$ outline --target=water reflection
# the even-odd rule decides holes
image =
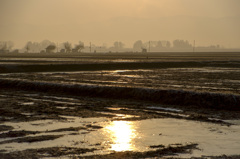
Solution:
[[[133,139],[136,138],[136,130],[135,130],[132,122],[128,121],[114,121],[110,124],[112,125],[107,126],[106,128],[110,135],[109,137],[111,138],[112,142],[111,146],[111,150],[118,151],[131,151],[136,149],[134,143],[133,144]]]

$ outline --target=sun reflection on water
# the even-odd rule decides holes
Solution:
[[[130,151],[135,150],[135,146],[133,142],[133,139],[137,137],[136,132],[132,124],[132,122],[126,121],[113,121],[110,125],[106,127],[106,128],[110,135],[109,137],[110,137],[112,141],[111,142],[111,150],[118,151]]]

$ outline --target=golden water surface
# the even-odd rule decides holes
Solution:
[[[132,151],[136,149],[133,141],[137,136],[136,131],[132,122],[128,121],[113,121],[110,125],[106,127],[106,129],[108,132],[112,141],[111,142],[111,146],[110,150],[118,151]]]

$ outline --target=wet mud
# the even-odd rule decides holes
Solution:
[[[240,147],[239,74],[239,62],[236,58],[236,54],[231,55],[231,59],[226,62],[225,55],[213,60],[215,56],[202,55],[181,57],[177,54],[170,58],[167,54],[162,57],[151,57],[146,61],[142,57],[121,59],[110,58],[103,54],[100,60],[89,57],[68,58],[56,59],[54,55],[46,59],[11,57],[0,59],[0,158],[6,159],[31,158],[35,159],[42,158],[94,158],[98,159],[147,158],[184,158],[203,159],[207,158],[216,159],[235,159],[240,158],[239,151]]]
[[[78,117],[87,119],[94,118],[106,118],[111,121],[143,121],[147,119],[164,119],[168,118],[181,120],[185,120],[208,123],[228,127],[234,124],[226,121],[239,118],[239,112],[222,110],[217,111],[214,109],[199,109],[193,106],[184,108],[177,106],[162,105],[152,102],[145,102],[126,100],[109,100],[102,98],[91,98],[75,96],[43,93],[5,89],[0,89],[0,106],[1,104],[0,119],[0,145],[12,145],[26,143],[36,143],[50,141],[54,141],[68,135],[72,136],[77,135],[87,135],[101,130],[105,127],[97,121],[89,122],[85,122],[80,126],[71,125],[71,120]],[[198,143],[190,144],[182,143],[174,145],[172,144],[149,145],[148,150],[140,152],[136,151],[108,151],[102,154],[96,152],[105,151],[102,141],[94,144],[89,144],[85,141],[74,140],[73,145],[87,144],[91,147],[86,148],[82,148],[67,146],[49,147],[21,149],[10,150],[4,149],[0,151],[0,158],[42,158],[47,157],[86,158],[160,158],[165,156],[170,157],[177,156],[182,153],[191,154],[192,150],[198,149]],[[66,122],[67,126],[59,127],[51,126],[46,130],[40,128],[54,121]],[[29,125],[39,127],[39,130],[34,128],[27,130],[17,129],[16,126],[25,128],[21,123],[32,123]],[[223,133],[213,128],[209,131]],[[158,136],[165,136],[160,131]],[[44,121],[39,123],[37,121]]]

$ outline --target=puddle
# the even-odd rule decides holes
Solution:
[[[189,115],[183,114],[181,114],[177,112],[172,112],[166,111],[168,112],[160,111],[156,110],[155,112],[160,114],[173,115],[173,116],[186,118],[190,116]],[[152,112],[152,110],[143,110],[146,112]]]
[[[107,154],[113,151],[136,151],[140,152],[152,150],[149,146],[156,145],[163,145],[167,146],[171,144],[178,144],[197,143],[200,150],[194,150],[190,156],[199,157],[203,155],[209,156],[212,155],[223,155],[221,154],[231,155],[239,153],[240,144],[240,121],[231,121],[239,124],[228,127],[215,124],[205,123],[192,121],[173,119],[152,119],[136,121],[123,121],[119,120],[115,121],[109,118],[83,118],[68,116],[61,116],[67,119],[62,121],[52,120],[45,120],[29,122],[21,122],[17,123],[7,122],[3,124],[14,127],[14,131],[18,131],[22,130],[29,131],[41,131],[42,133],[31,136],[51,134],[52,135],[65,135],[53,140],[29,143],[15,143],[0,144],[0,149],[10,151],[30,149],[34,148],[34,149],[46,147],[54,147],[58,146],[84,148],[95,148],[100,149],[93,152],[95,154]],[[99,129],[92,127],[88,129],[72,131],[55,132],[47,133],[53,130],[74,127],[81,127],[79,126],[87,127],[87,125],[94,125],[104,127]],[[128,117],[130,116],[119,114],[118,113],[116,117]]]
[[[131,115],[121,114],[116,114],[116,117],[112,117],[115,119],[122,119],[135,118],[140,117],[138,116]]]
[[[113,119],[125,119],[134,118],[138,118],[139,116],[130,115],[124,114],[117,114],[109,112],[97,112],[99,113],[108,115],[112,115],[116,117],[113,117]]]
[[[56,100],[52,99],[42,99],[38,98],[40,99],[34,98],[28,98],[31,100],[45,102],[49,102],[57,104],[61,104],[74,105],[78,105],[79,106],[83,104],[76,102],[61,101]]]
[[[25,103],[21,103],[21,105],[34,105],[34,102],[23,102]]]
[[[24,94],[24,96],[36,97],[40,95],[39,94],[35,94],[33,93],[31,94]]]
[[[16,122],[18,123],[8,122],[2,124],[6,125],[11,126],[15,128],[11,131],[23,131],[21,130],[38,132],[37,134],[33,135],[27,135],[26,137],[32,136],[53,135],[65,135],[61,137],[54,140],[53,140],[38,142],[26,143],[28,142],[18,143],[16,142],[12,143],[0,144],[0,149],[5,150],[9,152],[16,151],[20,151],[28,149],[35,149],[49,147],[56,147],[61,146],[65,147],[80,146],[83,148],[88,147],[90,147],[88,141],[85,141],[86,135],[90,133],[91,131],[98,130],[94,127],[91,127],[91,125],[96,125],[95,123],[100,122],[98,123],[104,122],[107,120],[104,118],[80,118],[78,117],[60,116],[65,118],[68,120],[42,120],[27,122]],[[68,128],[76,128],[78,127],[82,127],[86,129],[83,129],[74,131]],[[4,139],[0,139],[0,142],[5,141],[8,139],[18,139],[16,138],[6,138]],[[61,129],[67,129],[63,131],[53,131]],[[91,142],[94,142],[94,139],[91,139]],[[88,137],[93,138],[89,134]]]
[[[41,120],[26,122],[19,122],[13,123],[15,122],[7,122],[2,124],[14,127],[14,131],[19,131],[23,130],[30,131],[49,131],[58,129],[62,128],[75,127],[84,126],[82,125],[96,122],[104,121],[107,119],[101,118],[82,118],[76,117],[60,116],[67,119],[68,120]]]
[[[68,107],[60,106],[56,106],[56,108],[60,109],[64,109],[62,110],[67,109],[71,109],[72,110],[76,108],[72,107]]]
[[[150,150],[149,146],[154,145],[167,145],[179,143],[181,144],[192,143],[198,143],[200,150],[194,150],[192,156],[199,157],[203,155],[218,155],[227,154],[225,155],[237,154],[239,153],[240,143],[239,145],[240,140],[238,136],[240,135],[240,126],[233,126],[229,127],[212,124],[197,122],[183,120],[169,119],[150,119],[152,120],[132,121],[113,121],[108,123],[104,128],[100,130],[103,135],[103,139],[106,140],[105,144],[110,145],[109,150],[118,151],[146,151]],[[218,131],[210,131],[214,129]],[[110,143],[106,143],[107,141]]]
[[[43,98],[54,99],[60,100],[69,101],[79,102],[79,100],[74,98],[58,97],[56,96],[42,96]]]
[[[166,111],[179,112],[183,112],[183,111],[179,109],[169,108],[157,107],[151,106],[153,107],[146,107],[150,109],[162,110]]]
[[[107,109],[117,111],[122,109],[127,110],[129,110],[129,108],[125,108],[117,107],[106,107]]]
[[[29,116],[33,116],[35,114],[33,113],[21,113],[22,115]]]
[[[119,70],[111,71],[107,71],[105,72],[114,73],[112,74],[117,73],[115,74],[119,73],[132,72],[136,72],[140,71],[149,72],[153,70],[143,69],[137,69],[135,70]]]
[[[132,142],[136,137],[137,139],[137,133],[132,122],[126,121],[114,121],[109,124],[109,125],[105,127],[104,131],[108,134],[109,133],[110,138],[112,141],[110,144],[110,150],[113,150],[118,152],[121,151],[132,151],[137,150],[135,146]]]
[[[238,136],[240,133],[240,127],[238,126],[229,127],[225,126],[212,125],[198,122],[194,122],[182,120],[166,119],[154,119],[150,120],[136,121],[130,122],[116,121],[110,124],[114,128],[110,131],[117,129],[116,132],[111,133],[115,141],[115,145],[110,148],[114,151],[115,147],[121,147],[119,141],[123,141],[121,145],[126,145],[125,140],[121,140],[118,134],[125,133],[129,136],[125,138],[131,140],[131,145],[127,145],[130,149],[140,151],[145,151],[149,149],[148,146],[151,145],[161,145],[159,144],[167,145],[177,143],[198,143],[201,150],[202,151],[196,150],[193,152],[193,156],[210,155],[233,154],[237,154],[240,147],[240,140]],[[216,132],[210,132],[209,129],[213,127],[219,131]],[[107,131],[109,131],[109,127],[106,127]],[[121,127],[126,128],[121,130]],[[131,130],[124,130],[126,129],[133,129]]]

